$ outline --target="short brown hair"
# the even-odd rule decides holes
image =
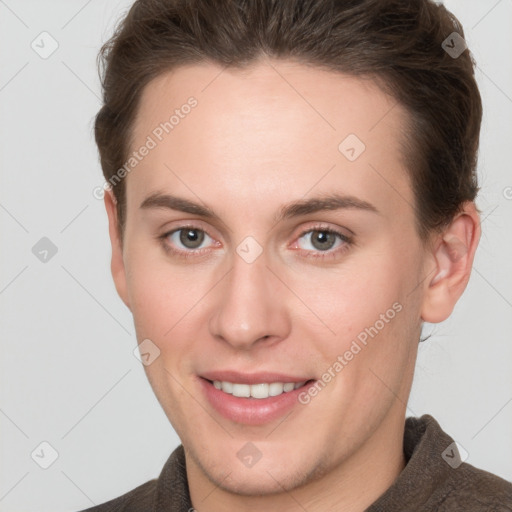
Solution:
[[[443,49],[442,43],[456,32],[464,38],[463,28],[455,17],[442,6],[428,0],[137,0],[117,27],[112,38],[104,44],[98,55],[104,102],[95,119],[95,135],[105,179],[109,181],[123,165],[129,152],[132,129],[142,91],[150,81],[165,72],[185,64],[210,62],[225,66],[242,68],[256,62],[262,56],[292,60],[355,76],[373,78],[383,90],[395,98],[410,114],[405,155],[415,199],[415,212],[419,236],[425,241],[429,233],[447,225],[460,210],[465,201],[473,201],[478,191],[476,169],[482,106],[474,74],[474,62],[468,49],[456,58]],[[121,237],[124,229],[126,204],[125,183],[122,179],[114,188]]]

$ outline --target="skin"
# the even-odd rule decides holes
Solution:
[[[154,392],[185,447],[191,503],[199,512],[237,510],[364,510],[391,485],[405,465],[402,448],[405,411],[412,381],[422,322],[440,322],[448,317],[467,284],[480,234],[479,216],[473,203],[467,203],[449,226],[424,245],[416,232],[412,188],[403,162],[400,135],[408,114],[373,83],[287,61],[264,60],[243,70],[227,70],[208,63],[182,67],[153,79],[144,90],[133,132],[133,148],[139,148],[153,130],[192,95],[199,103],[135,168],[126,178],[127,216],[123,245],[120,241],[113,194],[104,194],[112,246],[112,272],[119,295],[133,313],[138,342],[148,338],[160,348],[160,356],[145,369]],[[207,370],[270,371],[320,378],[363,330],[374,324],[396,302],[403,308],[307,405],[297,404],[288,416],[261,426],[247,426],[225,419],[213,409],[202,393],[196,376]],[[316,212],[275,223],[274,218],[285,204],[333,193],[348,194],[373,204],[379,213],[351,208]],[[144,199],[155,192],[173,194],[209,207],[218,216],[217,220],[166,208],[139,208]],[[158,238],[189,223],[206,232],[199,254],[179,241],[179,235]],[[310,237],[315,228],[333,229],[352,237],[351,245],[335,236],[334,247],[324,250]],[[366,150],[352,163],[337,148],[351,132],[365,142]],[[235,250],[248,235],[255,238],[264,251],[253,263],[246,263]],[[250,440],[263,455],[253,467],[245,467],[236,454]],[[190,253],[188,259],[164,250],[164,239],[173,249]]]

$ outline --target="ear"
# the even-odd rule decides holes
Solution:
[[[422,307],[421,316],[424,321],[431,323],[439,323],[448,318],[454,309],[456,303],[464,291],[470,278],[474,257],[481,233],[480,218],[474,202],[466,202],[461,213],[459,213],[441,235],[437,235],[433,248],[432,256],[428,265],[434,265],[435,269],[434,276],[427,284]]]
[[[117,202],[112,189],[107,189],[104,195],[104,202],[107,213],[109,225],[109,234],[112,248],[111,271],[117,292],[125,304],[131,310],[127,291],[125,267],[123,257],[123,249],[120,235],[118,227],[118,218],[116,206]]]

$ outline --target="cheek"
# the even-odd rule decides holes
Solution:
[[[214,268],[192,269],[184,265],[171,264],[164,255],[145,253],[134,250],[126,262],[127,274],[127,284],[138,342],[148,338],[157,345],[167,368],[174,367],[178,364],[187,366],[190,355],[200,340],[206,339],[205,327],[207,323],[206,309],[211,296],[207,294],[213,287],[218,276]],[[157,371],[152,365],[146,368],[153,373]]]
[[[330,371],[336,375],[331,391],[340,396],[340,402],[347,408],[357,395],[359,403],[374,404],[376,400],[387,399],[389,391],[375,375],[384,375],[392,388],[398,389],[406,368],[411,364],[411,341],[415,335],[415,318],[419,318],[419,305],[412,293],[416,276],[414,262],[403,253],[395,253],[388,246],[387,251],[382,248],[368,252],[329,273],[317,272],[315,276],[304,277],[297,289],[306,303],[323,323],[315,322],[313,337],[316,341],[315,351],[320,352],[324,367],[322,371]]]
[[[187,300],[184,296],[188,292],[181,284],[170,265],[166,265],[160,258],[136,249],[132,247],[125,262],[127,285],[131,307],[139,340],[143,338],[155,339],[156,344],[168,332],[183,314],[182,309]],[[136,244],[140,247],[143,244]]]
[[[337,339],[340,344],[344,344],[355,336],[363,329],[372,325],[379,320],[381,314],[385,315],[388,310],[392,309],[393,304],[403,300],[405,286],[404,267],[399,271],[395,260],[391,255],[386,258],[372,259],[365,262],[362,258],[344,267],[330,271],[324,269],[315,271],[294,280],[293,287],[303,302],[323,324],[323,329],[329,328],[331,332],[330,338]],[[388,316],[392,316],[395,310],[392,310]]]

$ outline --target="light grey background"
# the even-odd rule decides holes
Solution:
[[[100,105],[99,82],[95,66],[96,53],[132,0],[0,0],[0,224],[1,228],[0,275],[1,339],[2,345],[0,403],[1,452],[0,511],[69,511],[82,509],[120,495],[157,476],[170,453],[179,441],[153,394],[139,361],[132,355],[136,343],[131,315],[117,296],[110,274],[110,250],[103,202],[94,198],[92,191],[103,182],[92,132],[92,120]],[[469,452],[468,462],[512,481],[512,340],[512,176],[509,159],[512,136],[512,31],[512,0],[450,0],[445,3],[461,20],[478,65],[478,79],[485,104],[479,169],[482,189],[478,204],[483,211],[483,234],[468,288],[448,321],[433,327],[434,336],[421,345],[408,415],[432,414],[446,431]],[[30,47],[33,40],[40,41],[46,30],[60,47],[45,60]],[[31,251],[42,237],[48,237],[59,251],[44,264]],[[59,454],[49,469],[43,469],[32,459],[47,463],[52,450],[39,443],[47,441]],[[45,39],[44,47],[48,52],[52,40]]]

